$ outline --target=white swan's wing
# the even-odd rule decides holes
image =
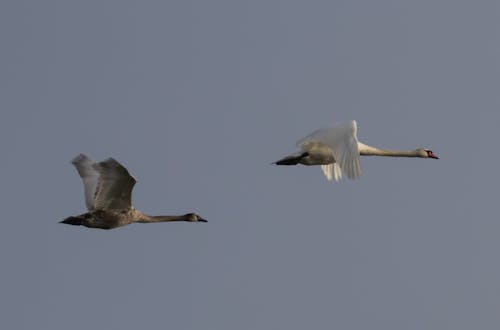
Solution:
[[[322,165],[321,164],[321,168],[328,181],[330,181],[335,178],[335,181],[339,181],[342,177],[342,172],[340,166],[336,163],[332,163],[334,164]]]
[[[83,182],[86,206],[89,211],[92,211],[94,208],[94,202],[99,174],[92,166],[95,162],[84,154],[80,154],[74,158],[71,163],[75,166]]]
[[[332,168],[322,168],[327,178],[332,177],[338,177],[339,171],[344,172],[349,179],[358,179],[361,175],[361,170],[359,158],[357,135],[357,123],[353,120],[348,122],[339,124],[331,128],[317,130],[311,134],[299,141],[298,144],[301,148],[316,143],[320,143],[329,147],[332,151],[335,162],[341,168],[336,170],[334,165]],[[329,175],[326,174],[328,171]]]
[[[135,185],[136,181],[121,164],[112,158],[109,158],[104,161],[93,164],[93,168],[99,173],[99,176],[95,200],[95,209],[115,210],[120,209],[127,209],[131,208],[131,198],[133,186]]]

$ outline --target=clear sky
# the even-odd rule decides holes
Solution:
[[[299,1],[295,0],[49,1],[4,0],[0,4],[0,170],[2,210],[0,237],[0,324],[3,329],[212,329],[216,330],[277,329],[415,329],[498,329],[500,325],[500,223],[498,217],[500,93],[500,5],[498,1],[422,0]],[[148,214],[182,214],[193,211],[210,220],[206,223],[135,224],[108,232],[58,224],[62,218],[85,212],[82,184],[70,160],[81,151],[98,161],[111,156],[123,163],[137,179],[133,205]],[[294,142],[317,128],[356,118],[359,139],[370,145],[403,149],[429,147],[441,160],[362,158],[363,176],[359,181],[327,182],[318,167],[278,167],[269,164],[295,150]]]

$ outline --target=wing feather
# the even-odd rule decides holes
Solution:
[[[131,176],[127,169],[120,164],[119,162],[112,158],[110,158],[98,163],[94,163],[92,167],[99,173],[99,177],[98,182],[95,199],[95,209],[115,210],[120,209],[128,209],[132,206],[131,201],[132,191],[136,182],[135,178]]]
[[[334,164],[321,165],[321,168],[328,181],[334,180],[339,182],[342,177],[342,172],[340,166],[336,163],[332,163]]]
[[[99,174],[92,166],[95,162],[85,155],[84,154],[80,154],[74,158],[71,163],[75,166],[83,182],[85,199],[87,209],[90,211],[94,210],[94,200],[96,192]]]

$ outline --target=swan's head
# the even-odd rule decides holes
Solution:
[[[440,159],[439,158],[439,157],[433,153],[430,149],[420,148],[422,149],[417,149],[417,154],[418,152],[419,157],[426,158]]]
[[[198,215],[194,213],[188,213],[184,215],[186,221],[191,222],[207,222],[207,220]]]

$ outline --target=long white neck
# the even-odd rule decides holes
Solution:
[[[359,154],[365,156],[378,156],[401,157],[420,157],[420,156],[417,150],[396,150],[382,149],[366,145],[358,141],[358,146]]]

